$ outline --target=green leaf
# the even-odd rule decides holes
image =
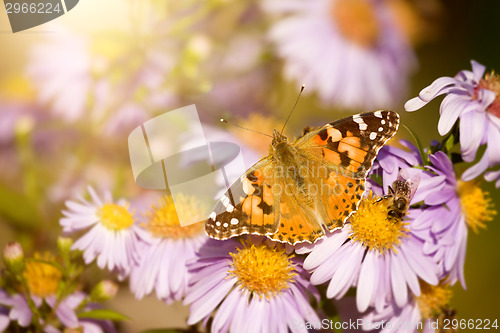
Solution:
[[[130,320],[131,319],[127,316],[115,311],[107,309],[95,309],[97,310],[92,310],[78,313],[78,318],[84,318],[101,320],[124,321]]]
[[[383,187],[383,179],[382,175],[374,173],[375,174],[372,174],[368,177],[372,180],[382,187]]]
[[[422,159],[423,165],[428,165],[429,163],[428,157],[424,150],[420,140],[416,134],[407,126],[404,124],[401,125],[410,133],[417,145],[417,147],[419,151],[421,159]]]
[[[455,136],[452,132],[445,140],[442,145],[445,149],[445,153],[446,152],[452,151],[451,150],[455,144]]]

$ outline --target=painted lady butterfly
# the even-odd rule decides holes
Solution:
[[[244,234],[254,234],[266,236],[273,240],[293,245],[302,242],[314,243],[325,235],[323,225],[330,231],[340,228],[357,206],[364,191],[365,178],[379,150],[397,131],[399,124],[399,115],[393,111],[381,110],[373,112],[356,115],[333,122],[307,133],[292,144],[285,136],[275,130],[269,155],[258,162],[236,181],[221,198],[210,215],[205,226],[207,234],[214,239],[223,240]]]

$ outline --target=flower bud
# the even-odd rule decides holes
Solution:
[[[91,294],[91,298],[93,301],[100,302],[106,301],[114,297],[116,294],[118,290],[118,286],[115,282],[108,280],[104,280],[100,282],[99,282],[96,287],[92,290]]]
[[[11,273],[16,274],[21,274],[24,270],[25,265],[24,264],[24,255],[23,250],[21,246],[18,242],[9,242],[5,247],[3,252],[4,258],[4,262],[7,268]]]
[[[57,246],[60,253],[63,254],[69,253],[71,250],[71,246],[73,245],[73,241],[71,238],[67,237],[60,236],[57,240]]]

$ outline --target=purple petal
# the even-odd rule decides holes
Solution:
[[[474,179],[480,175],[482,173],[488,168],[488,160],[486,152],[482,157],[479,162],[465,171],[462,175],[462,180],[465,181],[469,181]]]
[[[217,307],[222,300],[234,286],[234,281],[227,280],[223,280],[220,284],[204,297],[200,298],[193,302],[190,308],[191,312],[187,322],[189,325],[193,325],[207,316]]]
[[[422,251],[421,247],[405,248],[401,247],[401,253],[406,259],[410,267],[424,280],[430,284],[435,285],[439,282],[434,271],[434,266],[431,261],[426,258]],[[410,239],[407,245],[410,245]]]
[[[303,266],[306,270],[310,270],[314,269],[320,265],[324,262],[336,252],[339,247],[343,244],[348,237],[348,232],[342,231],[334,234],[324,239],[322,243],[315,247],[313,251],[307,256],[304,262]]]
[[[428,102],[438,96],[447,92],[448,91],[445,87],[456,84],[456,79],[449,77],[440,77],[434,81],[431,85],[423,89],[419,94],[419,96],[423,101]]]
[[[380,282],[377,279],[377,274],[373,274],[376,270],[376,259],[377,254],[369,250],[361,266],[358,282],[357,288],[356,297],[357,308],[359,312],[364,312],[372,302],[374,297],[375,293],[374,294],[375,286]]]
[[[401,266],[398,261],[399,258],[391,253],[391,283],[394,299],[397,305],[401,307],[405,305],[408,296],[406,283],[403,274]]]
[[[440,111],[441,115],[439,119],[438,126],[438,131],[441,136],[443,136],[450,131],[453,126],[456,122],[459,116],[464,110],[470,100],[470,96],[451,95],[447,95],[444,99],[440,107]]]
[[[184,300],[184,304],[189,304],[194,302],[198,299],[203,298],[207,293],[211,292],[215,289],[219,288],[223,284],[232,284],[236,283],[236,278],[225,280],[228,275],[226,271],[221,271],[216,274],[211,275],[204,280],[204,281],[194,285],[191,289],[189,293]]]
[[[327,290],[327,297],[331,298],[339,296],[341,291],[347,287],[349,287],[348,282],[352,280],[353,275],[359,270],[361,261],[364,253],[365,248],[360,244],[356,242],[357,243],[352,245],[350,251],[345,255],[344,260],[341,265],[338,266],[331,280]]]
[[[212,327],[212,332],[219,332],[227,323],[231,318],[233,314],[234,309],[236,308],[237,302],[240,296],[240,292],[238,289],[234,289],[226,298],[222,303],[215,315],[213,320]]]
[[[428,102],[423,101],[420,97],[414,97],[406,102],[404,106],[405,110],[409,112],[412,112],[417,110],[421,108],[427,104]]]
[[[488,126],[488,134],[487,132],[488,143],[487,152],[484,153],[488,155],[489,162],[489,167],[500,164],[500,130],[498,130],[493,126]]]
[[[461,115],[460,128],[460,143],[462,156],[465,162],[472,162],[474,159],[482,138],[485,132],[487,118],[484,112],[476,111],[478,112],[466,112]]]
[[[434,154],[429,155],[429,158],[433,166],[442,173],[446,175],[448,177],[453,178],[455,177],[454,172],[454,168],[452,163],[448,157],[444,152],[439,151]]]
[[[32,313],[25,298],[23,296],[15,294],[11,299],[12,308],[10,312],[9,316],[11,320],[17,320],[21,327],[27,327],[31,322],[32,317]]]
[[[472,70],[474,79],[476,83],[480,83],[479,82],[483,76],[485,71],[485,66],[473,60],[471,60]]]
[[[234,316],[230,326],[230,332],[240,332],[245,330],[246,324],[246,314],[248,310],[248,305],[249,297],[247,289],[243,289],[238,299],[236,307],[234,309]]]
[[[496,188],[500,188],[500,170],[496,171],[490,171],[485,173],[484,177],[487,181],[491,182],[495,180],[497,180],[496,184]]]

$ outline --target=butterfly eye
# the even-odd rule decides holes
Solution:
[[[397,217],[397,212],[393,210],[389,210],[388,213],[389,216],[392,217]]]

